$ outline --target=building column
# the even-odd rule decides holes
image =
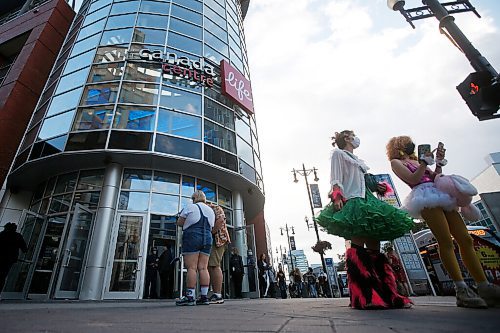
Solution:
[[[111,163],[106,166],[103,185],[100,199],[96,214],[90,247],[87,259],[85,274],[83,280],[79,298],[82,300],[101,300],[104,288],[106,267],[113,224],[115,216],[123,167],[117,163]]]
[[[243,199],[240,193],[236,191],[233,191],[233,224],[235,228],[235,238],[233,241],[233,245],[237,248],[239,253],[242,257],[244,265],[246,265],[247,261],[247,248],[248,250],[246,235],[246,229],[244,216],[243,203]],[[249,292],[248,278],[248,274],[245,274],[243,278],[242,285],[242,292]]]

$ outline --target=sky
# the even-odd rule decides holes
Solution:
[[[281,246],[287,248],[286,236],[280,236],[280,227],[294,226],[297,249],[304,249],[310,263],[320,264],[320,256],[311,250],[316,240],[314,229],[308,230],[304,218],[312,219],[304,177],[294,184],[292,169],[302,168],[303,162],[307,169],[318,168],[319,186],[324,206],[328,203],[327,194],[329,190],[331,138],[334,132],[346,129],[354,130],[361,140],[361,146],[354,152],[369,165],[371,173],[391,173],[401,200],[410,192],[408,187],[396,179],[385,156],[385,145],[392,136],[410,135],[417,144],[428,143],[435,146],[439,140],[445,143],[448,163],[443,172],[473,178],[488,166],[485,160],[486,155],[500,150],[500,119],[480,122],[472,115],[455,88],[473,71],[464,55],[439,33],[437,19],[431,18],[415,22],[416,30],[412,29],[399,13],[388,9],[384,0],[252,0],[244,23],[265,185],[265,218],[270,230],[273,253]],[[498,71],[500,67],[500,0],[471,0],[483,18],[478,18],[472,13],[455,14],[456,22],[472,43]],[[337,261],[337,254],[345,252],[344,239],[320,231],[320,238],[331,242],[334,248],[325,254]],[[421,6],[421,0],[406,0],[406,9]],[[82,0],[77,0],[77,9]]]
[[[390,173],[396,184],[396,189],[402,200],[409,192],[409,188],[395,177],[385,156],[385,145],[392,136],[410,135],[417,144],[428,143],[435,147],[440,140],[446,144],[448,163],[443,172],[473,178],[488,166],[484,158],[491,152],[500,151],[500,119],[480,122],[472,115],[455,88],[473,71],[464,55],[439,33],[437,19],[431,18],[415,22],[416,30],[412,29],[399,13],[387,9],[386,0],[252,0],[244,23],[263,168],[266,200],[265,217],[270,230],[274,255],[277,247],[288,247],[286,237],[280,235],[280,227],[294,226],[297,249],[304,249],[310,263],[320,264],[320,256],[311,250],[316,240],[314,229],[308,231],[304,218],[312,219],[304,178],[300,176],[298,184],[293,182],[292,168],[317,168],[323,205],[328,203],[327,194],[329,190],[331,142],[330,137],[337,131],[351,129],[361,138],[361,146],[354,152],[369,165],[372,173]],[[481,20],[472,13],[455,14],[456,22],[472,43],[496,68],[500,71],[500,2],[496,0],[472,0],[481,15]],[[337,261],[337,254],[345,252],[344,239],[320,231],[320,238],[331,242],[334,248],[325,254]],[[421,1],[407,0],[406,9],[421,6]]]

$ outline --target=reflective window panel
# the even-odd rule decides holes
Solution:
[[[110,136],[108,148],[111,149],[134,150],[151,150],[152,142],[152,133],[131,132],[117,131],[112,131]]]
[[[201,97],[200,95],[181,90],[166,86],[162,86],[162,89],[160,102],[160,106],[167,108],[183,111],[195,114],[201,114]]]
[[[114,103],[116,99],[118,88],[118,83],[106,83],[108,84],[91,85],[87,86],[84,91],[81,104],[84,105],[92,105]]]
[[[153,131],[155,124],[155,109],[151,108],[144,107],[122,106],[118,106],[115,114],[113,128],[118,129],[142,130],[147,131]]]
[[[90,150],[100,149],[104,149],[108,135],[108,131],[93,131],[95,132],[73,133],[69,135],[65,150],[67,151]]]
[[[160,107],[157,129],[158,132],[195,139],[201,140],[201,117],[192,116],[173,111],[162,109]]]
[[[158,134],[156,137],[155,151],[169,154],[188,157],[197,159],[201,159],[201,143],[183,139],[162,135]]]
[[[174,194],[180,194],[180,175],[176,174],[169,173],[157,171],[155,170],[153,180],[153,192],[167,193]]]

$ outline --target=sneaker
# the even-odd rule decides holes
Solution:
[[[197,303],[195,303],[195,299],[193,297],[189,297],[185,296],[178,300],[176,301],[176,305],[179,306],[193,306]]]
[[[216,296],[218,295],[213,294],[209,299],[210,304],[222,304],[224,303],[224,299],[221,297]]]
[[[466,288],[458,288],[456,291],[456,303],[458,307],[475,308],[487,308],[487,303],[472,290],[472,289],[468,287]]]
[[[199,297],[196,301],[196,305],[209,305],[210,303],[210,302],[207,296],[205,295],[203,295]]]
[[[479,296],[486,302],[489,307],[500,307],[500,287],[496,285],[490,283],[490,284],[480,286],[477,288]]]

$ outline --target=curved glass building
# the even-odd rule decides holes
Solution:
[[[142,298],[146,259],[152,247],[158,248],[160,255],[168,246],[178,256],[181,243],[175,223],[178,213],[190,198],[195,189],[204,190],[208,200],[224,207],[233,243],[251,264],[255,252],[267,252],[263,213],[264,195],[258,138],[249,82],[249,71],[242,23],[249,4],[244,0],[86,0],[75,18],[41,96],[9,174],[2,203],[1,222],[18,221],[29,250],[12,270],[3,293],[4,298],[20,298],[24,297],[93,299]],[[251,271],[243,289],[251,295],[258,290]],[[174,274],[171,288],[178,293],[179,274]],[[231,294],[228,274],[224,285],[226,296]],[[159,294],[165,292],[158,282]]]

